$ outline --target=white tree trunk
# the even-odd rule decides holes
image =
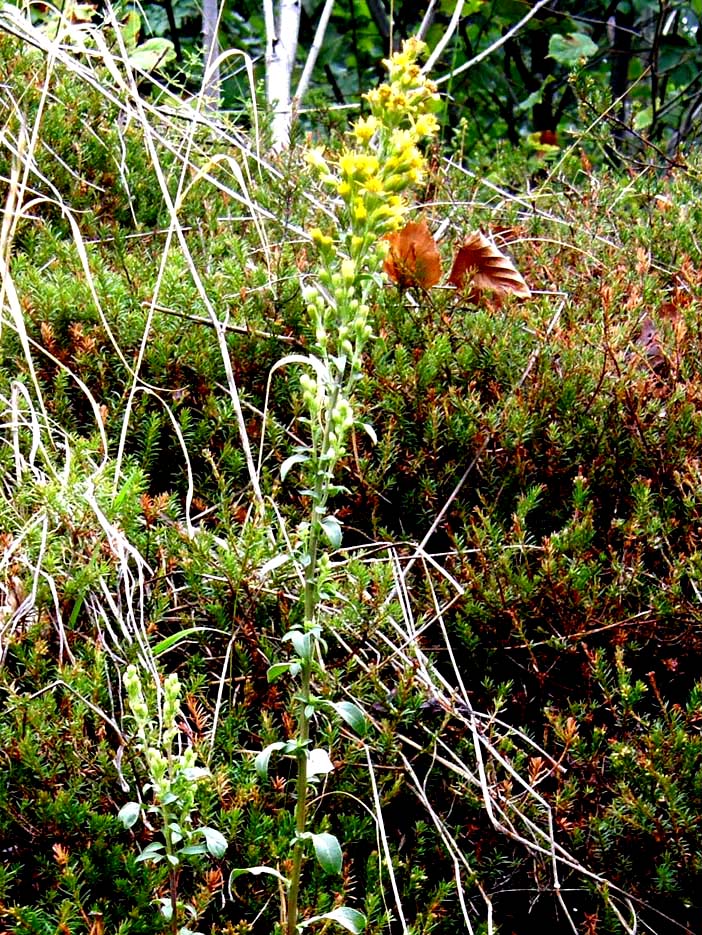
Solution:
[[[273,9],[273,0],[264,0],[264,8],[267,36],[266,65],[266,77],[267,99],[273,111],[272,131],[273,148],[278,151],[285,149],[289,144],[292,115],[292,104],[291,83],[297,48],[301,10],[301,0],[280,0],[277,21]]]
[[[203,96],[208,109],[217,109],[220,101],[220,75],[218,62],[219,56],[218,30],[219,26],[219,19],[218,0],[203,0],[202,30],[203,34],[204,58],[204,83]]]

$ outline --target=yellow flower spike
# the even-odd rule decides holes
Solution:
[[[337,191],[340,196],[346,199],[350,195],[351,191],[351,186],[347,181],[342,181],[337,184]]]
[[[434,114],[424,113],[419,116],[415,121],[414,128],[419,138],[430,137],[436,134],[439,128],[439,122]]]

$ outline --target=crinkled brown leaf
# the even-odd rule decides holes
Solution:
[[[527,284],[510,259],[498,250],[479,230],[468,236],[456,254],[448,282],[462,292],[469,284],[476,290],[491,289],[501,293],[510,293],[520,297],[529,297],[531,292]]]
[[[412,286],[428,290],[439,282],[441,275],[441,259],[436,243],[428,227],[426,219],[416,222],[409,222],[401,230],[385,235],[391,246],[384,264],[385,271],[391,280],[402,289]]]

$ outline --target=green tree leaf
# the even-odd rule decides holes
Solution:
[[[566,36],[556,33],[550,37],[548,56],[554,59],[560,64],[572,67],[577,66],[582,60],[586,60],[596,54],[598,50],[597,46],[585,33],[573,33]]]
[[[150,72],[167,64],[176,58],[172,41],[161,37],[153,37],[141,44],[129,55],[128,62],[132,67],[146,72]]]

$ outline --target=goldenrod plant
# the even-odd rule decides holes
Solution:
[[[164,840],[153,840],[145,846],[137,860],[158,863],[164,860],[168,863],[168,896],[159,899],[160,910],[173,935],[189,935],[190,930],[184,923],[197,917],[197,911],[193,906],[178,899],[178,882],[183,859],[203,855],[221,858],[226,851],[227,843],[223,835],[214,828],[196,825],[192,816],[196,806],[197,784],[210,775],[208,768],[197,765],[197,754],[191,742],[184,743],[178,723],[182,687],[176,673],[169,674],[163,684],[158,712],[153,711],[145,697],[142,680],[134,664],[127,666],[123,681],[129,707],[134,724],[137,744],[150,781],[143,787],[141,801],[130,801],[121,808],[118,816],[126,828],[132,828],[141,817],[149,828],[153,828],[153,816],[158,817],[157,826]]]
[[[271,679],[287,671],[298,681],[295,698],[297,729],[293,740],[269,744],[257,758],[257,769],[265,778],[271,753],[278,751],[293,755],[297,762],[295,825],[292,864],[283,916],[287,935],[295,935],[300,927],[298,899],[306,846],[311,842],[321,866],[332,873],[341,871],[342,853],[338,840],[329,833],[316,834],[308,830],[308,795],[315,778],[333,769],[329,753],[311,745],[311,723],[322,706],[330,706],[354,729],[363,731],[364,715],[353,702],[326,703],[315,695],[313,683],[325,645],[322,602],[328,595],[331,572],[330,551],[338,548],[342,540],[342,524],[330,508],[329,499],[342,490],[337,477],[353,425],[359,425],[373,436],[373,429],[359,418],[352,390],[362,374],[364,350],[372,337],[371,305],[380,285],[380,275],[388,245],[383,236],[401,226],[410,206],[410,191],[423,177],[426,162],[418,146],[435,134],[439,126],[433,112],[439,102],[435,86],[423,75],[417,62],[424,45],[412,38],[386,63],[389,81],[366,95],[371,114],[356,121],[340,154],[329,157],[320,146],[311,149],[306,156],[311,168],[335,199],[336,225],[310,231],[318,251],[319,271],[305,283],[304,297],[313,333],[315,354],[290,356],[290,362],[304,364],[300,385],[307,414],[308,441],[284,462],[281,473],[284,478],[295,465],[301,465],[311,513],[300,526],[295,556],[302,582],[303,621],[283,636],[293,647],[292,658],[270,668]],[[339,907],[316,918],[332,919],[354,933],[366,923],[360,911]]]

